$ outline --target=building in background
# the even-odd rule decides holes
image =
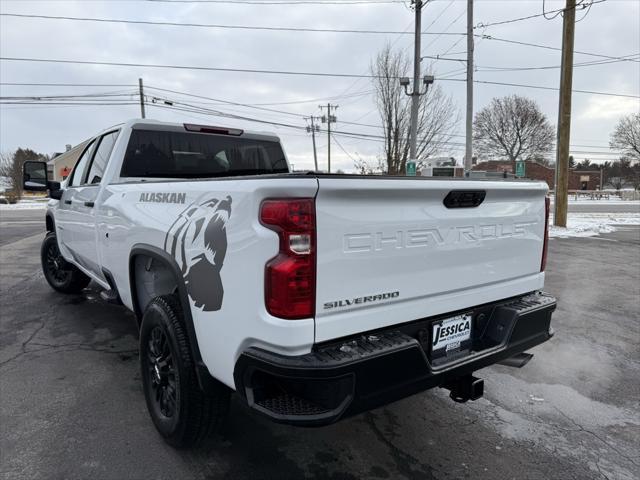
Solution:
[[[57,154],[48,163],[48,167],[49,177],[51,180],[61,182],[70,174],[78,159],[89,141],[86,141],[72,148],[70,144],[66,146],[67,150],[63,153]]]
[[[420,171],[420,176],[460,177],[464,177],[464,167],[458,165],[454,157],[436,157],[427,159],[425,164]]]
[[[601,182],[602,178],[600,170],[583,170],[569,169],[569,190],[597,190],[601,188]],[[552,191],[555,185],[555,171],[554,167],[549,167],[533,161],[525,161],[525,178],[545,181]],[[473,171],[496,172],[506,172],[509,174],[516,174],[516,168],[515,162],[507,161],[484,161],[473,166]]]

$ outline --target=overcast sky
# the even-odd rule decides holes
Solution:
[[[86,22],[1,16],[0,21],[0,56],[292,71],[365,74],[374,55],[387,41],[411,55],[413,47],[412,35],[263,31]],[[380,134],[378,114],[373,103],[371,79],[338,78],[151,68],[0,61],[0,82],[122,84],[127,87],[0,86],[1,97],[123,93],[129,96],[109,98],[137,102],[136,83],[141,76],[145,85],[244,104],[277,104],[264,107],[294,114],[260,110],[147,89],[147,100],[157,97],[262,120],[305,126],[304,116],[319,114],[318,104],[329,101],[339,105],[337,129],[350,132]],[[26,14],[232,25],[372,30],[413,31],[413,13],[403,3],[316,5],[312,4],[262,5],[174,1],[158,2],[126,0],[95,1],[45,0],[0,0],[0,14]],[[640,63],[636,60],[575,67],[573,89],[629,95],[637,98],[574,93],[571,141],[575,158],[611,159],[617,156],[608,149],[609,135],[619,117],[640,110]],[[0,105],[0,152],[26,147],[45,153],[64,151],[65,144],[76,144],[107,127],[141,115],[137,105],[9,105]],[[575,51],[621,57],[640,53],[640,0],[609,0],[595,4],[576,26]],[[490,71],[495,68],[552,67],[560,65],[560,51],[483,39],[476,41],[476,80],[558,87],[559,68],[518,71]],[[446,33],[423,36],[422,54],[464,59],[465,37],[451,34],[466,31],[466,0],[433,0],[422,10],[425,32]],[[147,117],[161,120],[235,126],[278,133],[295,168],[313,168],[311,137],[302,130],[147,106]],[[562,16],[549,20],[542,17],[476,29],[477,33],[510,40],[561,47]],[[485,24],[543,13],[543,0],[476,0],[474,24]],[[474,110],[478,111],[494,97],[516,93],[536,100],[553,125],[557,124],[557,91],[475,84]],[[442,89],[452,97],[464,119],[465,83],[444,78],[465,79],[462,62],[439,60],[429,67]],[[341,137],[339,141],[346,153],[332,141],[332,167],[350,170],[354,157],[373,158],[381,152],[381,142]],[[326,166],[327,140],[324,127],[317,140],[320,167]],[[440,153],[462,159],[463,147],[452,144]],[[575,64],[606,59],[576,53]],[[563,7],[564,1],[545,1],[546,12]],[[464,125],[460,122],[452,142],[463,142]],[[371,126],[345,125],[344,121],[363,123]],[[576,17],[582,18],[587,10],[579,10]]]

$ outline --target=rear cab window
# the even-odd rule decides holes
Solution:
[[[284,153],[279,142],[231,135],[223,135],[206,133],[134,129],[131,134],[122,165],[120,177],[149,178],[205,178],[252,175],[287,173],[288,169]]]

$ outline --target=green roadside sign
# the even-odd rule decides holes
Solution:
[[[416,176],[416,163],[413,161],[408,161],[406,167],[406,175],[409,176]]]
[[[517,161],[516,164],[516,177],[525,177],[525,162],[523,161]]]

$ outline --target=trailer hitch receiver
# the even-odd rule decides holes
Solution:
[[[470,400],[475,401],[483,396],[484,388],[484,380],[473,376],[474,375],[466,375],[453,380],[442,387],[450,391],[450,398],[456,402],[460,403],[464,403]]]

